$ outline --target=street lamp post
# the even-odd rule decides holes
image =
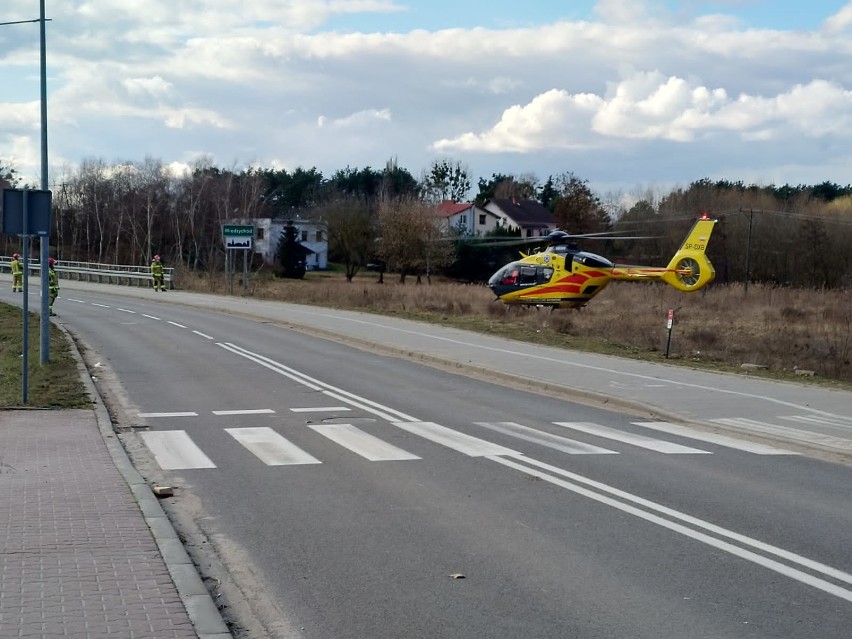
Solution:
[[[46,39],[45,0],[40,0],[40,86],[41,120],[41,190],[48,191],[48,156],[47,133],[47,93],[46,70]],[[49,263],[49,255],[50,235],[48,227],[48,235],[40,238],[41,282],[40,353],[40,363],[43,365],[49,361]]]
[[[29,20],[6,22],[1,22],[0,26],[37,22],[40,22],[40,86],[41,118],[41,177],[40,188],[44,191],[48,191],[48,158],[47,135],[46,42],[46,33],[45,0],[40,0],[40,18],[36,20]],[[49,360],[49,315],[48,310],[49,284],[48,263],[50,238],[49,234],[40,238],[41,286],[40,350],[40,363],[45,365]],[[25,316],[24,323],[29,320]]]

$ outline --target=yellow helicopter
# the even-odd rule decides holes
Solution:
[[[499,269],[488,281],[488,286],[500,301],[508,305],[515,305],[556,308],[578,308],[584,306],[607,286],[611,280],[662,281],[682,292],[698,291],[715,279],[715,271],[705,252],[716,221],[704,214],[694,224],[680,248],[666,267],[651,267],[615,264],[609,260],[593,253],[582,251],[570,239],[583,236],[572,236],[563,231],[554,231],[545,238],[550,244],[544,251],[530,254],[521,253],[522,258]]]

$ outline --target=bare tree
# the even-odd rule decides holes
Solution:
[[[449,241],[444,241],[437,224],[434,205],[412,196],[381,200],[378,207],[378,222],[379,230],[378,253],[387,265],[388,269],[399,273],[401,283],[405,282],[407,275],[416,274],[419,280],[421,275],[425,273],[428,279],[431,275],[432,270],[450,263],[454,257],[455,245]]]
[[[326,221],[330,254],[344,265],[346,280],[351,282],[353,278],[375,251],[375,216],[367,201],[362,197],[339,194],[332,197],[316,209],[317,214]]]

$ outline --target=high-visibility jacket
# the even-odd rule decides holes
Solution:
[[[58,277],[54,269],[50,267],[49,272],[49,288],[58,291],[59,289],[59,284]]]
[[[151,272],[154,277],[162,277],[164,273],[163,266],[160,261],[153,261],[151,265]]]
[[[18,276],[23,274],[23,267],[21,262],[17,259],[12,259],[11,264],[11,271],[13,276]]]

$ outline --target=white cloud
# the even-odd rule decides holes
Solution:
[[[852,2],[849,2],[836,13],[825,20],[823,24],[823,29],[830,33],[840,33],[852,27]]]
[[[179,177],[190,175],[193,171],[193,167],[185,162],[173,161],[166,165],[166,168],[170,171],[172,175]]]
[[[40,116],[40,101],[32,101],[21,103],[0,103],[0,120],[3,124],[4,128],[31,128],[39,126]]]
[[[386,122],[391,122],[391,112],[387,109],[369,109],[353,113],[344,117],[334,119],[324,116],[320,116],[317,121],[318,128],[328,127],[337,129],[358,128],[371,125],[375,123]]]
[[[10,166],[18,171],[18,177],[26,181],[39,182],[35,177],[39,173],[41,165],[41,142],[39,136],[14,135],[0,136],[0,142],[4,151],[0,161],[5,166]]]
[[[709,88],[683,78],[665,77],[657,72],[637,74],[616,84],[606,97],[587,94],[572,95],[560,90],[550,90],[536,97],[525,106],[516,105],[505,110],[499,122],[491,128],[481,133],[470,132],[434,143],[434,148],[443,151],[463,150],[492,152],[549,150],[577,147],[605,146],[608,138],[662,140],[689,142],[702,135],[735,132],[749,140],[770,140],[790,131],[812,138],[828,135],[852,140],[852,94],[835,83],[817,80],[770,98],[743,94],[732,100],[723,88]]]
[[[510,151],[525,152],[543,148],[558,148],[581,147],[586,143],[584,133],[591,116],[601,107],[602,99],[596,96],[587,94],[572,95],[560,90],[551,90],[536,97],[526,106],[515,105],[506,110],[498,123],[491,129],[481,134],[466,133],[455,138],[438,140],[433,145],[433,149],[444,152],[456,150],[500,152]]]
[[[166,96],[171,90],[173,85],[159,76],[144,78],[133,78],[125,80],[122,83],[125,87],[131,96],[149,95],[157,97],[160,96]]]

